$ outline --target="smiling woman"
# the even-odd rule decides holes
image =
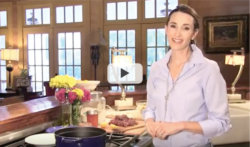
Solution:
[[[146,127],[148,132],[153,138],[153,142],[155,146],[167,146],[171,147],[182,146],[204,146],[209,147],[211,146],[210,139],[211,138],[222,134],[229,130],[231,126],[228,111],[228,107],[225,82],[219,70],[218,66],[215,62],[204,57],[199,49],[193,42],[198,33],[199,29],[198,16],[194,9],[186,5],[180,5],[169,14],[165,28],[167,37],[171,50],[169,50],[164,58],[152,64],[150,73],[147,84],[147,105],[144,111],[144,118],[146,122]]]

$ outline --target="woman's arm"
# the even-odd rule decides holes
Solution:
[[[200,134],[204,134],[203,133],[202,129],[199,123],[197,122],[161,122],[158,124],[159,126],[157,129],[155,133],[155,137],[157,137],[161,139],[165,139],[167,136],[175,134],[182,131],[187,131]]]

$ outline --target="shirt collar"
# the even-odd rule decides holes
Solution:
[[[196,64],[203,63],[205,58],[204,57],[201,51],[196,45],[192,44],[191,46],[192,50],[192,52],[189,62],[191,64]],[[164,59],[162,60],[165,64],[163,65],[165,65],[169,62],[172,52],[172,50],[169,50],[166,55]]]

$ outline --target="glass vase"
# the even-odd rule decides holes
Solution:
[[[57,88],[55,92],[55,97],[61,104],[61,125],[64,126],[68,126],[72,125],[72,106],[69,102],[67,89],[59,88]]]
[[[61,117],[62,115],[61,119],[62,125],[65,126],[71,126],[72,124],[72,104],[71,104],[68,102],[64,103],[62,105],[62,112]]]
[[[81,105],[80,101],[75,101],[72,105],[72,125],[78,125],[80,122],[80,115]]]

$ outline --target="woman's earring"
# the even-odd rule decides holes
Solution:
[[[192,39],[190,42],[190,44],[195,44],[195,41]]]

